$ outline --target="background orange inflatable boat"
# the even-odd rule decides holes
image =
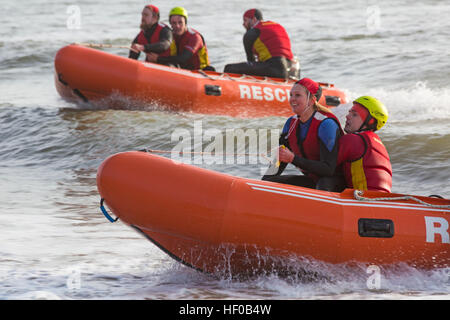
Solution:
[[[373,192],[365,192],[364,197],[370,198],[385,197],[397,199],[377,201],[355,199],[354,190],[335,193],[231,176],[181,163],[144,152],[126,152],[114,155],[105,160],[98,169],[97,178],[98,189],[107,206],[122,221],[143,233],[148,239],[175,259],[195,269],[211,273],[226,272],[233,274],[246,274],[274,268],[277,262],[294,257],[304,257],[331,263],[358,262],[382,265],[401,263],[424,269],[450,266],[450,200],[426,197],[415,197],[427,205],[416,201],[398,199],[402,195]],[[102,207],[108,218],[109,213]]]
[[[117,93],[125,97],[146,103],[156,103],[174,110],[211,114],[247,117],[280,116],[287,117],[292,115],[288,102],[290,89],[295,81],[279,79],[227,74],[214,72],[192,71],[129,59],[98,50],[77,45],[70,45],[58,50],[55,59],[55,86],[61,96],[68,99],[88,101],[102,99]],[[321,83],[323,91],[320,103],[331,108],[348,101],[346,94],[330,84]]]

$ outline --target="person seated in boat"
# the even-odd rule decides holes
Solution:
[[[199,70],[197,69],[215,71],[213,67],[210,64],[206,43],[203,36],[197,31],[187,26],[188,12],[182,7],[174,7],[169,14],[169,21],[171,25],[174,39],[171,44],[171,55],[167,56],[154,54],[150,54],[150,61],[179,67],[184,69],[195,70]]]
[[[146,54],[146,61],[149,62],[149,54],[153,52],[161,56],[166,56],[170,55],[170,45],[172,41],[172,31],[169,26],[159,22],[160,16],[158,7],[151,5],[146,5],[141,14],[141,19],[140,32],[133,41],[132,48],[138,52],[130,50],[129,54],[129,58],[138,59],[142,51]]]
[[[279,167],[261,178],[264,180],[330,191],[340,191],[344,189],[345,183],[342,173],[337,165],[338,145],[339,139],[344,133],[336,116],[327,108],[317,103],[321,96],[321,88],[318,83],[308,78],[303,78],[295,83],[291,89],[289,102],[295,115],[291,117],[286,121],[280,137],[279,158]],[[290,162],[302,171],[304,175],[280,175]]]
[[[243,41],[247,58],[247,62],[227,64],[224,69],[224,73],[231,73],[273,77],[288,79],[289,78],[300,79],[300,69],[298,61],[293,56],[290,39],[285,29],[280,24],[270,21],[263,21],[261,10],[255,9],[249,9],[244,13],[243,20],[243,25],[247,31],[244,35]]]
[[[362,96],[355,100],[352,107],[347,114],[344,130],[347,134],[341,137],[339,141],[338,166],[342,165],[347,188],[351,188],[361,190],[372,190],[386,192],[391,192],[392,184],[392,169],[388,153],[380,138],[375,132],[384,126],[388,118],[388,112],[386,108],[380,101],[373,97],[369,96]]]

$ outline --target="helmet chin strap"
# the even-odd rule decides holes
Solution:
[[[365,120],[357,131],[357,132],[366,131],[376,131],[376,128],[371,128],[371,126],[369,126],[369,122],[374,118],[369,114],[366,118]],[[366,128],[362,128],[365,127],[366,125]]]

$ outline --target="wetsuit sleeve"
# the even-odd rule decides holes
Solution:
[[[182,65],[186,64],[189,59],[193,56],[193,54],[190,50],[186,49],[184,49],[182,53],[180,55],[174,56],[162,57],[158,57],[157,62],[160,64],[166,64],[168,63],[178,65]]]
[[[144,45],[144,52],[148,53],[152,52],[157,53],[161,53],[169,49],[173,36],[172,37],[172,32],[169,27],[164,27],[161,31],[159,37],[159,42]]]
[[[318,131],[318,135],[321,142],[325,145],[329,152],[330,151],[334,148],[334,147],[337,142],[337,135],[339,131],[339,127],[338,125],[333,119],[329,118],[330,119],[325,119],[320,125]]]
[[[255,41],[256,41],[260,34],[260,29],[250,28],[244,35],[243,41],[246,54],[248,63],[249,62],[254,62],[255,58],[253,52],[253,45]]]
[[[129,56],[128,56],[129,58],[137,60],[139,58],[140,54],[140,52],[135,52],[131,50],[129,52]],[[139,34],[138,34],[133,41],[132,44],[137,43],[138,43],[138,40]]]
[[[321,124],[318,131],[320,151],[320,161],[306,159],[297,155],[294,156],[293,164],[298,167],[304,170],[320,176],[333,176],[336,168],[339,149],[338,141],[341,135],[341,132],[336,122],[332,119],[326,119]]]

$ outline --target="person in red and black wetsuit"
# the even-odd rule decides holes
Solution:
[[[140,51],[146,53],[146,61],[150,63],[149,54],[153,52],[161,56],[170,56],[170,45],[172,41],[172,32],[168,25],[159,22],[160,15],[159,10],[155,5],[148,5],[144,7],[141,16],[141,26],[140,24],[141,31],[133,41],[132,46],[137,52],[130,50],[129,54],[129,58],[138,59],[140,55]]]
[[[173,65],[184,69],[195,70],[215,70],[210,64],[208,53],[205,41],[202,35],[197,31],[191,28],[187,27],[187,23],[188,13],[183,7],[175,7],[170,12],[169,19],[173,32],[173,40],[171,44],[170,52],[170,56],[165,56],[153,54],[149,54],[149,60],[157,63]]]
[[[280,166],[273,171],[263,176],[263,180],[288,184],[330,191],[340,191],[344,189],[345,185],[343,176],[337,165],[338,147],[339,138],[344,134],[337,117],[327,108],[322,106],[317,102],[321,95],[321,89],[318,83],[308,78],[303,78],[295,83],[291,90],[289,102],[295,114],[286,121],[280,139],[279,158]],[[304,175],[280,175],[290,162],[302,171]]]
[[[243,18],[243,24],[247,31],[244,36],[243,40],[247,58],[247,62],[231,64],[227,64],[224,69],[224,73],[232,73],[283,78],[290,78],[300,79],[300,70],[298,62],[294,61],[294,57],[292,52],[290,39],[286,31],[280,24],[270,21],[263,21],[261,10],[255,9],[250,9],[245,12]]]
[[[344,129],[347,134],[341,137],[339,142],[338,165],[342,165],[347,187],[360,190],[370,190],[386,192],[391,192],[392,184],[392,168],[388,153],[380,138],[375,132],[384,126],[388,118],[388,113],[386,108],[380,101],[373,97],[369,96],[362,96],[355,100],[352,107],[346,117],[346,123]]]

